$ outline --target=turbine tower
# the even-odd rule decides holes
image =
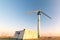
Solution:
[[[38,39],[40,36],[40,12],[39,10],[37,14],[38,16]]]

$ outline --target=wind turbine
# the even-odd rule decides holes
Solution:
[[[40,15],[42,14],[49,18],[50,19],[52,18],[40,10],[35,10],[31,12],[27,12],[30,14],[34,12],[37,12],[38,20],[38,28],[37,26],[38,30],[38,39],[40,36]]]

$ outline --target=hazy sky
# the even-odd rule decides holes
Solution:
[[[31,11],[40,9],[41,10],[47,14],[53,18],[51,19],[50,19],[42,14],[41,13],[41,18],[40,23],[41,21],[41,25],[40,30],[41,28],[40,32],[41,30],[41,35],[45,35],[45,34],[49,36],[49,35],[53,36],[51,35],[57,36],[55,35],[60,35],[60,0],[0,0],[0,35],[2,35],[2,33],[11,33],[16,31],[17,30],[23,30],[25,27],[25,29],[36,30],[37,32],[37,14],[35,13],[31,14],[27,14],[27,12],[31,12]]]

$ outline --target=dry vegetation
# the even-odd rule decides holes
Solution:
[[[60,40],[60,37],[41,37],[38,39],[23,39],[26,40]],[[4,38],[0,37],[0,40],[4,40],[2,39],[7,40],[16,40],[14,38],[10,37],[4,37],[6,38],[2,37]]]
[[[41,37],[38,39],[24,39],[27,40],[60,40],[60,37]]]
[[[0,36],[0,38],[14,38],[11,36]]]
[[[60,37],[42,37],[40,38],[38,39],[40,40],[60,40]]]

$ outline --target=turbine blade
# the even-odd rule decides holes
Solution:
[[[52,18],[46,14],[45,13],[41,11],[42,14],[46,16],[50,19]]]
[[[41,10],[34,10],[30,12],[27,12],[27,14],[32,14],[32,13],[40,11]]]

